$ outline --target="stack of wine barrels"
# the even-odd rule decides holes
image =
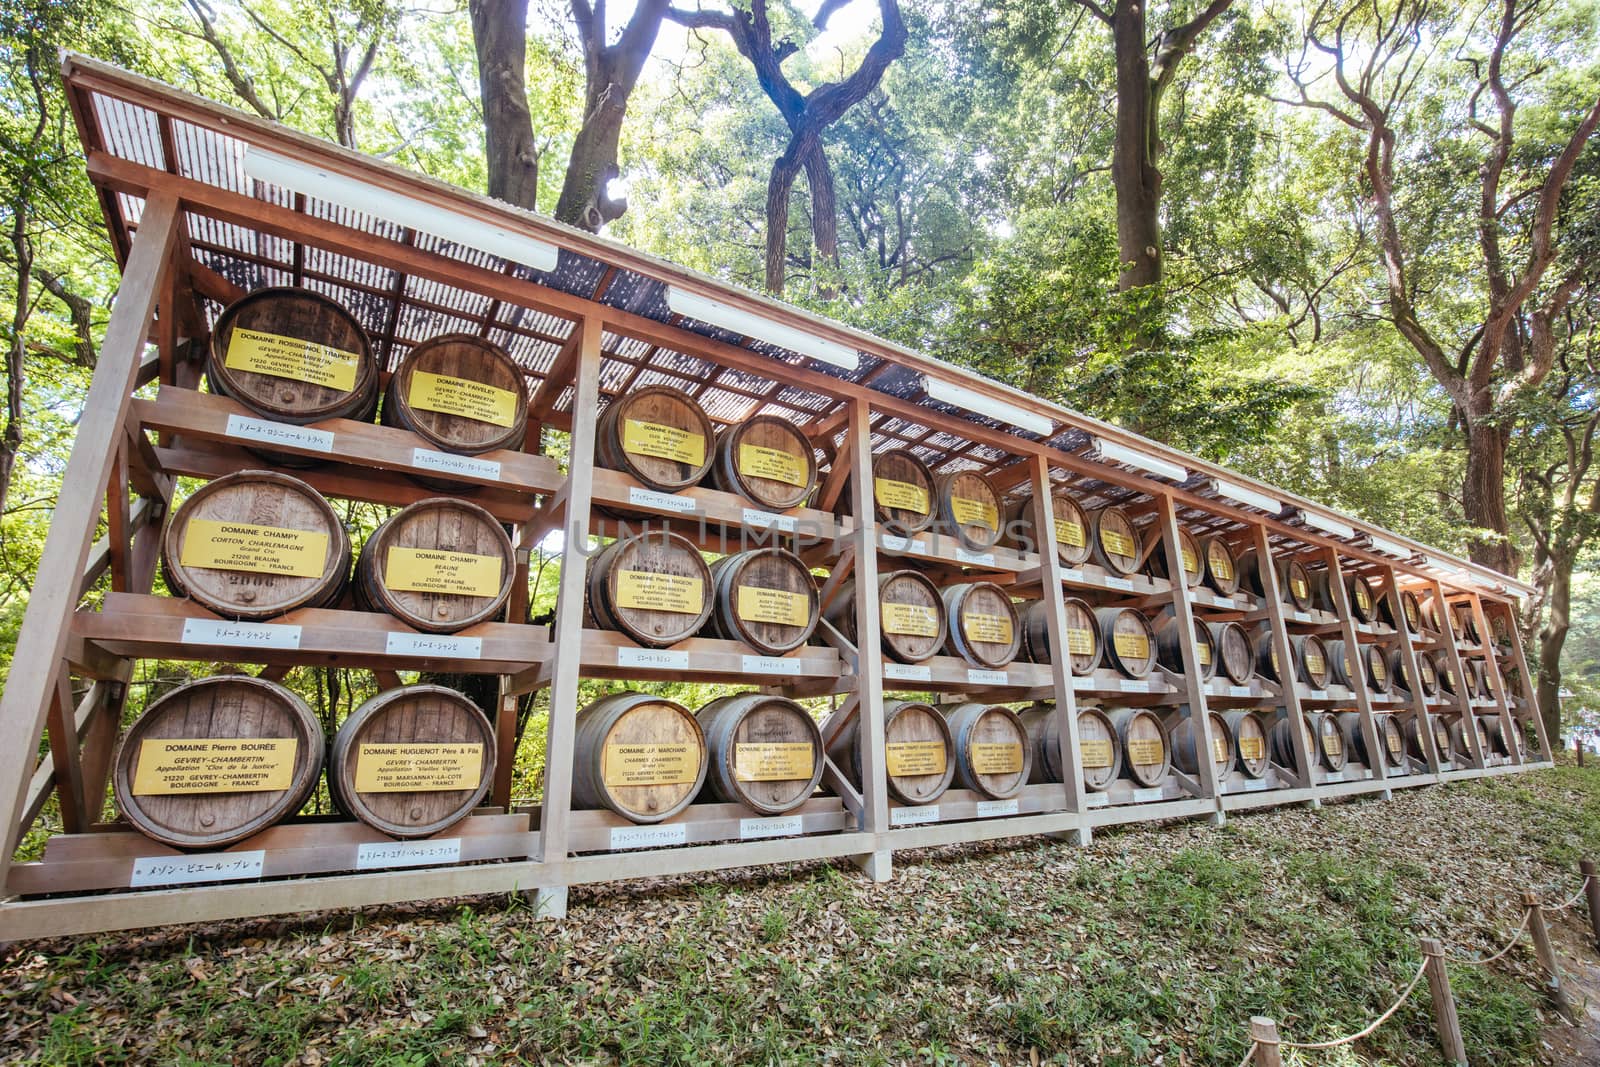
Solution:
[[[816,790],[823,772],[822,737],[815,720],[804,708],[785,697],[748,693],[716,699],[695,712],[709,753],[705,789],[711,800],[742,804],[759,815],[781,815],[803,804]]]
[[[945,710],[952,739],[955,758],[955,780],[959,786],[989,799],[1007,799],[1018,794],[1028,782],[1033,749],[1024,726],[1017,714],[1005,706],[965,702]]]
[[[1065,599],[1066,642],[1071,671],[1076,677],[1091,674],[1101,662],[1102,646],[1098,624],[1092,607],[1080,598],[1070,597]],[[1053,606],[1047,601],[1031,601],[1022,612],[1022,652],[1025,658],[1034,663],[1052,663],[1049,639],[1049,614]]]
[[[339,598],[350,573],[351,545],[342,523],[317,491],[297,478],[275,472],[247,470],[225,475],[197,489],[173,513],[162,538],[163,567],[170,587],[208,609],[231,619],[265,620],[298,608],[329,606]]]
[[[885,742],[884,757],[888,792],[893,799],[905,805],[921,805],[934,802],[949,788],[956,772],[953,736],[945,716],[928,704],[909,701],[886,701],[883,706]],[[829,758],[843,771],[847,780],[860,790],[863,777],[860,749],[859,716],[854,718],[836,733],[827,750]]]
[[[219,318],[212,333],[205,374],[212,392],[234,399],[253,412],[273,421],[301,425],[334,418],[372,421],[379,398],[379,370],[369,338],[357,320],[336,301],[310,290],[291,287],[269,287],[256,290],[231,304]]]
[[[447,633],[501,617],[516,574],[514,551],[504,528],[485,510],[472,502],[443,496],[421,500],[398,511],[369,536],[357,564],[356,598],[368,610],[385,612],[424,632]]]
[[[436,685],[413,685],[383,692],[363,703],[342,724],[330,749],[329,790],[340,809],[388,835],[400,838],[424,837],[443,831],[467,816],[485,797],[491,785],[495,758],[495,733],[484,713],[461,693]]]
[[[649,531],[614,541],[590,560],[587,577],[587,605],[594,621],[600,628],[621,632],[644,647],[666,648],[698,633],[712,613],[713,598],[707,595],[712,573],[694,544],[680,535],[664,531]]]
[[[297,812],[318,785],[325,741],[317,716],[295,693],[273,682],[246,676],[223,675],[187,683],[157,699],[128,730],[114,761],[113,787],[118,808],[130,824],[150,838],[179,849],[214,849],[238,842]]]
[[[575,722],[573,781],[573,799],[577,808],[605,808],[635,823],[648,824],[668,820],[692,803],[707,778],[709,763],[705,734],[695,716],[677,702],[643,693],[623,692],[603,697],[578,711]]]

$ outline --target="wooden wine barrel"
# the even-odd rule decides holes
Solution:
[[[716,437],[715,454],[710,473],[710,484],[718,489],[737,494],[766,509],[784,511],[805,504],[817,487],[818,475],[815,450],[797,427],[787,419],[769,415],[757,415],[724,428]]]
[[[1139,531],[1127,512],[1118,507],[1108,506],[1089,513],[1093,536],[1092,547],[1094,560],[1114,576],[1127,576],[1139,572],[1146,559]]]
[[[1442,652],[1438,652],[1430,655],[1434,665],[1435,673],[1441,692],[1454,696],[1458,693],[1459,684],[1449,656]]]
[[[1271,756],[1268,745],[1267,731],[1258,713],[1246,710],[1221,712],[1234,741],[1238,769],[1249,778],[1258,779],[1264,776],[1271,765]]]
[[[987,582],[972,582],[948,586],[942,592],[947,621],[946,651],[980,668],[1001,669],[1017,658],[1021,645],[1020,619],[1008,593],[997,585]]]
[[[1452,723],[1448,717],[1436,715],[1431,717],[1431,726],[1436,750],[1442,763],[1454,763],[1453,746],[1453,739],[1451,729]]]
[[[718,698],[696,711],[709,754],[706,788],[711,797],[725,803],[739,803],[762,815],[782,815],[803,803],[815,793],[823,772],[822,737],[816,722],[804,707],[784,697],[749,693]]]
[[[1350,574],[1345,576],[1347,599],[1354,617],[1358,622],[1369,623],[1374,621],[1378,613],[1378,596],[1370,580],[1363,575],[1357,574]]]
[[[1294,651],[1298,678],[1313,689],[1320,690],[1327,688],[1331,675],[1328,650],[1321,639],[1314,635],[1290,635],[1290,644]]]
[[[1240,588],[1257,597],[1265,596],[1265,585],[1263,584],[1258,552],[1254,549],[1245,549],[1236,555],[1236,571]]]
[[[1089,792],[1103,792],[1123,776],[1123,748],[1116,725],[1105,711],[1094,707],[1085,707],[1078,710],[1079,762],[1082,769],[1084,786]],[[1059,774],[1060,769],[1058,760],[1054,766]]]
[[[1182,675],[1186,673],[1181,648],[1181,628],[1173,611],[1169,608],[1157,618],[1152,625],[1155,637],[1158,664],[1170,673]],[[1201,681],[1209,681],[1214,677],[1220,656],[1213,631],[1203,620],[1196,619],[1194,623],[1195,647],[1200,669]]]
[[[1229,682],[1235,685],[1247,685],[1254,678],[1255,672],[1254,656],[1248,632],[1237,621],[1206,622],[1216,652],[1217,665]]]
[[[1334,600],[1327,568],[1308,568],[1311,582],[1311,598],[1313,609],[1339,616],[1338,607]]]
[[[497,449],[520,449],[525,439],[528,401],[526,381],[520,368],[498,344],[472,334],[454,333],[433,337],[412,349],[395,369],[385,393],[382,420],[385,424],[411,430],[438,449],[448,452],[472,455]]]
[[[1373,721],[1381,745],[1379,755],[1384,765],[1391,769],[1403,768],[1406,743],[1403,734],[1393,715],[1379,712],[1374,714]],[[1359,763],[1370,769],[1375,767],[1373,753],[1369,752],[1359,712],[1353,711],[1337,712],[1337,718],[1344,737],[1346,749]]]
[[[1240,575],[1237,561],[1231,546],[1220,536],[1210,536],[1202,540],[1202,558],[1205,564],[1204,581],[1217,594],[1231,597],[1240,587]]]
[[[1299,560],[1280,560],[1276,562],[1282,597],[1300,611],[1310,611],[1314,608],[1312,596],[1313,585],[1309,570]]]
[[[1348,753],[1345,746],[1343,730],[1336,716],[1330,713],[1317,712],[1312,714],[1314,732],[1317,739],[1318,758],[1326,769],[1337,772],[1343,770],[1348,760]]]
[[[984,552],[999,542],[1002,530],[1003,499],[988,478],[973,469],[942,474],[936,481],[936,494],[938,514],[962,546],[973,552]]]
[[[1520,726],[1514,724],[1512,728],[1507,730],[1499,715],[1483,717],[1483,722],[1487,730],[1493,752],[1509,758],[1513,753],[1520,758],[1525,758],[1523,735]]]
[[[150,838],[179,849],[217,848],[238,842],[297,812],[316,788],[322,767],[324,737],[317,717],[297,695],[277,683],[247,676],[227,675],[191,681],[156,700],[128,730],[115,759],[113,786],[117,806],[129,823]]]
[[[257,414],[277,422],[305,424],[335,417],[371,421],[379,397],[379,371],[369,338],[355,317],[338,302],[311,290],[292,287],[265,287],[254,291],[231,304],[219,318],[212,332],[205,373],[212,392],[230,397]]]
[[[930,705],[908,701],[884,701],[885,760],[888,793],[902,804],[919,805],[936,801],[949,787],[956,771],[951,731],[945,717]],[[828,749],[828,756],[857,788],[861,787],[862,775],[858,739],[858,716],[836,734]]]
[[[907,569],[880,574],[878,599],[881,644],[885,654],[901,663],[918,663],[936,654],[945,642],[946,620],[945,606],[937,587],[923,573]],[[854,581],[844,584],[824,615],[847,639],[859,646],[856,624],[856,605]]]
[[[1478,672],[1479,662],[1463,659],[1463,666],[1464,670],[1461,687],[1463,696],[1470,701],[1477,701],[1484,696]]]
[[[245,470],[223,476],[200,487],[175,509],[161,540],[164,573],[174,592],[188,597],[209,610],[232,619],[265,619],[302,607],[329,606],[340,596],[350,572],[351,543],[342,523],[325,500],[309,485],[291,476],[269,471]]]
[[[1157,715],[1148,709],[1125,709],[1107,710],[1108,717],[1115,729],[1123,757],[1121,774],[1139,787],[1156,787],[1167,778],[1171,767],[1171,747],[1167,732]]]
[[[944,710],[954,743],[956,781],[959,786],[991,799],[1007,799],[1018,794],[1028,782],[1033,752],[1025,727],[1016,713],[1006,706],[977,703],[964,703]]]
[[[1463,603],[1455,607],[1459,634],[1465,643],[1472,646],[1476,646],[1482,644],[1482,637],[1470,604]]]
[[[1331,670],[1331,681],[1352,689],[1362,683],[1375,691],[1383,692],[1387,687],[1388,672],[1382,652],[1376,645],[1353,645],[1343,640],[1329,640],[1324,642],[1327,660]],[[1379,683],[1376,679],[1383,679],[1381,688]]]
[[[714,596],[708,595],[712,574],[696,546],[681,535],[657,530],[614,541],[590,560],[587,576],[588,605],[598,627],[620,632],[645,647],[664,648],[697,634],[711,614]]]
[[[1201,583],[1203,576],[1204,560],[1201,546],[1197,538],[1185,528],[1179,527],[1179,552],[1185,583],[1188,587],[1195,588]],[[1149,569],[1154,577],[1169,578],[1165,546],[1157,545],[1151,553],[1149,559]]]
[[[1406,630],[1411,633],[1417,634],[1422,632],[1424,624],[1423,614],[1420,599],[1416,593],[1411,591],[1402,591],[1400,597],[1403,620]]]
[[[1059,559],[1067,567],[1078,567],[1089,559],[1092,553],[1089,519],[1076,499],[1063,490],[1056,490],[1051,499],[1054,522],[1054,538]],[[1031,495],[1014,500],[1007,507],[1007,529],[1004,541],[1022,547],[1024,551],[1038,551],[1040,539],[1034,532],[1033,500]]]
[[[503,527],[491,514],[474,503],[454,498],[438,497],[417,501],[394,514],[371,534],[362,549],[356,568],[358,601],[369,610],[386,612],[424,632],[448,633],[500,617],[511,591],[516,572],[513,546]]]
[[[364,702],[341,725],[330,752],[329,783],[340,809],[381,832],[400,838],[424,837],[444,830],[466,817],[483,801],[492,784],[495,761],[495,733],[485,714],[462,694],[442,686],[422,684],[388,690]]]
[[[1439,681],[1437,669],[1431,656],[1419,651],[1416,655],[1417,673],[1423,695],[1427,697],[1436,697],[1439,692]]]
[[[1480,716],[1472,715],[1465,717],[1472,720],[1471,725],[1464,723],[1462,715],[1448,716],[1448,730],[1450,741],[1450,757],[1453,763],[1468,764],[1472,762],[1472,753],[1469,739],[1465,731],[1469,729],[1477,729],[1480,751],[1489,752],[1489,736]]]
[[[573,799],[577,808],[605,808],[635,823],[657,823],[671,818],[690,804],[703,787],[708,771],[708,755],[704,733],[695,716],[675,701],[643,693],[623,692],[600,698],[577,712],[574,729]]]
[[[1169,727],[1173,765],[1190,776],[1199,775],[1198,739],[1191,710],[1186,705],[1177,708]],[[1217,712],[1209,712],[1208,717],[1211,737],[1210,754],[1216,778],[1219,782],[1232,772],[1235,766],[1237,754],[1232,733],[1224,716]]]
[[[1105,660],[1108,664],[1129,678],[1137,679],[1147,677],[1156,666],[1156,651],[1153,631],[1149,620],[1134,608],[1095,608]]]
[[[1098,627],[1091,606],[1079,598],[1069,597],[1065,599],[1066,634],[1071,672],[1079,677],[1089,674],[1099,665],[1101,658],[1101,644]],[[1030,601],[1021,613],[1022,655],[1033,663],[1052,663],[1047,618],[1051,608],[1047,601]]]
[[[935,480],[927,465],[911,451],[900,449],[890,449],[873,455],[873,495],[876,521],[894,534],[911,534],[927,529],[935,522],[937,515],[934,498]]]
[[[713,425],[697,401],[686,393],[664,385],[646,385],[613,399],[601,413],[596,429],[595,458],[597,465],[630,474],[643,485],[669,493],[701,483],[712,464]]]
[[[741,641],[767,655],[782,655],[806,643],[814,632],[819,617],[820,597],[817,584],[804,562],[789,550],[763,547],[722,557],[710,566],[713,605],[710,632],[721,638]]]
[[[1427,757],[1426,751],[1424,727],[1419,727],[1417,716],[1413,713],[1402,716],[1396,716],[1405,740],[1407,754],[1419,761],[1426,761]]]
[[[1292,731],[1295,727],[1289,716],[1285,715],[1276,721],[1270,731],[1270,746],[1273,763],[1287,770],[1294,771],[1298,768]],[[1299,728],[1302,732],[1307,751],[1313,763],[1320,762],[1318,734],[1314,727],[1314,716],[1310,713],[1303,713],[1299,721]]]
[[[1282,678],[1279,666],[1277,652],[1270,626],[1263,623],[1252,636],[1255,659],[1255,668],[1257,674],[1274,682],[1281,682]]]

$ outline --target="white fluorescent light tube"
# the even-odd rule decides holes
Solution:
[[[1306,524],[1333,535],[1352,540],[1356,535],[1355,527],[1337,519],[1310,511],[1301,511]]]
[[[247,150],[241,162],[246,176],[358,212],[372,215],[437,238],[474,248],[544,272],[556,270],[559,252],[555,245],[514,231],[305,162],[252,147]]]
[[[1187,481],[1189,475],[1188,469],[1180,465],[1096,436],[1093,440],[1093,449],[1102,459],[1133,466],[1177,482]]]
[[[1281,513],[1283,505],[1280,501],[1245,487],[1220,479],[1214,479],[1215,490],[1221,495],[1239,503],[1273,514]]]
[[[677,314],[779,346],[847,370],[856,370],[859,364],[859,352],[854,348],[675,286],[667,286],[667,301],[669,308]]]
[[[1051,420],[1043,416],[1027,412],[1010,404],[948,381],[924,375],[923,380],[925,390],[930,399],[957,407],[1007,423],[1044,437],[1054,432],[1054,426]]]
[[[1396,543],[1375,535],[1370,537],[1372,550],[1403,559],[1409,558],[1413,554],[1411,550]]]

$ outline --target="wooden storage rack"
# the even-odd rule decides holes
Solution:
[[[6,826],[0,940],[480,893],[533,892],[545,914],[561,915],[570,884],[849,856],[875,879],[890,878],[894,850],[1047,832],[1086,841],[1097,826],[1299,803],[1549,765],[1550,754],[1513,621],[1518,582],[1383,533],[1405,556],[1374,550],[1369,526],[1342,537],[1305,521],[1318,506],[922,356],[608,243],[79,57],[66,57],[63,76],[124,275],[1,708],[0,821]],[[189,602],[151,595],[158,539],[177,476],[207,478],[263,464],[232,400],[199,392],[199,353],[219,309],[255,284],[310,285],[350,305],[369,328],[386,370],[406,348],[444,330],[473,330],[506,346],[530,378],[529,451],[492,453],[445,475],[514,530],[520,575],[508,619],[525,619],[529,549],[554,529],[566,532],[554,624],[489,623],[440,639],[385,616],[332,607],[215,632],[216,618]],[[386,685],[402,670],[469,670],[502,677],[501,756],[490,807],[434,838],[402,846],[349,821],[297,817],[213,857],[184,857],[119,825],[99,822],[132,663],[147,656],[257,665],[270,675],[300,664],[368,668]],[[829,574],[825,603],[847,577],[871,590],[883,565],[903,557],[942,580],[973,574],[1046,602],[1054,663],[980,672],[949,656],[913,667],[884,662],[873,599],[858,603],[856,647],[825,624],[825,642],[770,660],[735,642],[699,637],[657,653],[583,624],[586,538],[618,531],[604,506],[639,512],[717,552],[757,538],[789,544]],[[762,819],[733,804],[696,804],[667,826],[636,826],[608,812],[571,810],[574,717],[581,679],[715,681],[840,701],[824,736],[858,720],[863,777],[857,790],[829,763],[823,792],[790,816]],[[1160,532],[1169,575],[1180,575],[1179,526],[1257,551],[1267,589],[1277,588],[1273,561],[1288,557],[1327,571],[1337,614],[1296,612],[1278,597],[1222,596],[1177,582],[1063,567],[1055,550],[967,552],[943,535],[894,536],[872,522],[871,455],[886,447],[912,448],[936,470],[979,469],[1010,495],[1031,497],[1036,529],[1050,530],[1049,494],[1066,490],[1087,507],[1116,503]],[[1328,775],[1294,730],[1297,769],[1217,781],[1210,761],[1156,789],[1086,793],[1076,757],[1078,700],[1191,710],[1210,751],[1209,708],[1356,709],[1371,752],[1380,750],[1373,713],[1497,715],[1508,732],[1531,722],[1539,742],[1526,757],[1492,758],[1469,729],[1470,759],[1455,766],[1431,746],[1400,775],[1378,767]],[[708,487],[665,496],[592,464],[596,416],[608,399],[653,381],[691,391],[720,426],[763,412],[791,419],[831,459],[816,508],[774,516]],[[897,690],[1055,705],[1068,782],[1030,786],[1005,803],[956,789],[921,809],[891,804],[885,785],[883,699]],[[1198,681],[1195,615],[1269,624],[1280,664],[1291,665],[1290,633],[1310,632],[1398,649],[1413,679],[1418,649],[1442,650],[1460,679],[1464,660],[1483,660],[1490,692],[1478,701],[1386,700],[1366,691]],[[559,246],[560,266],[546,273],[245,179],[236,164],[246,147],[266,148]],[[1185,672],[1132,682],[1105,670],[1076,679],[1065,664],[1065,595],[1177,612]],[[409,475],[442,476],[405,430],[330,419],[334,448],[278,440],[272,450],[324,461],[295,473],[330,496],[400,506],[433,494]],[[856,349],[861,365],[853,372],[670,313],[664,287],[678,286]],[[1471,614],[1482,642],[1463,648],[1446,623],[1433,635],[1352,622],[1342,577],[1365,574],[1402,620],[1401,592],[1413,590]],[[544,803],[518,808],[509,793],[514,696],[550,690]],[[1052,421],[1044,437],[925,398],[921,376],[944,379]],[[65,825],[37,863],[10,863],[17,842],[54,793]],[[1102,457],[1097,438],[1182,466],[1181,482]],[[547,426],[571,435],[567,470],[536,450]],[[1271,514],[1229,495],[1230,484],[1271,495]],[[130,887],[136,868],[142,880],[224,878],[162,888]],[[81,601],[109,572],[111,591],[96,608]],[[49,757],[34,765],[40,735],[50,738]]]

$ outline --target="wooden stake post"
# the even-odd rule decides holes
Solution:
[[[1178,533],[1186,521],[1257,550],[1286,714],[1299,723],[1302,709],[1271,549],[1274,538],[1328,558],[1338,604],[1340,556],[1381,570],[1392,599],[1396,572],[1354,539],[1322,535],[1229,502],[1200,479],[1159,478],[1094,451],[1098,438],[1156,455],[1162,447],[795,310],[713,283],[619,246],[448,188],[76,56],[66,59],[68,94],[125,274],[17,645],[14,669],[0,709],[0,817],[6,828],[0,940],[486,893],[533,892],[542,915],[561,915],[569,885],[794,861],[853,858],[875,879],[891,877],[893,850],[1032,833],[1088,838],[1096,825],[1221,814],[1231,809],[1212,768],[1208,689],[1200,680],[1194,607],[1245,614],[1186,588]],[[447,313],[530,346],[530,444],[548,428],[571,434],[567,471],[535,450],[492,453],[499,473],[451,476],[516,535],[518,581],[526,585],[527,553],[552,529],[564,534],[555,621],[549,630],[525,624],[526,590],[515,597],[511,621],[472,628],[482,648],[474,661],[390,652],[391,637],[412,631],[386,616],[335,607],[296,611],[297,648],[199,646],[182,638],[188,622],[216,618],[186,600],[148,595],[160,528],[176,477],[212,478],[264,459],[244,453],[231,423],[241,406],[197,389],[208,309],[244,295],[211,264],[357,290],[379,307],[382,352],[425,339],[399,336],[404,322]],[[459,848],[459,864],[365,870],[361,849],[394,843],[360,824],[292,818],[227,850],[260,859],[253,880],[144,889],[132,884],[140,864],[183,857],[123,827],[99,823],[133,660],[157,657],[257,665],[271,678],[304,663],[368,669],[386,686],[406,670],[463,670],[502,676],[496,804],[439,835]],[[979,576],[1045,600],[1051,664],[1011,664],[1003,683],[936,656],[931,690],[1009,704],[1051,698],[1060,721],[1064,783],[1028,786],[1010,811],[957,797],[936,823],[896,825],[884,765],[885,674],[875,596],[883,540],[873,519],[872,454],[884,447],[916,448],[940,470],[979,468],[1004,487],[1032,486],[1037,555],[1002,547],[974,557],[940,534],[902,553],[939,577]],[[675,824],[681,846],[622,850],[615,832],[634,829],[617,815],[573,809],[574,722],[585,678],[633,684],[682,678],[844,700],[827,733],[854,717],[861,750],[859,791],[828,767],[823,792],[802,804],[786,838],[749,837],[748,812],[738,805],[697,802]],[[712,551],[785,521],[816,526],[815,544],[798,545],[811,565],[829,569],[824,598],[849,575],[858,588],[855,647],[824,625],[822,643],[791,653],[799,673],[761,674],[738,643],[696,636],[680,643],[688,670],[629,667],[627,639],[584,623],[587,539],[619,529],[599,508],[642,510]],[[724,426],[766,409],[792,419],[813,442],[839,450],[818,506],[765,516],[734,495],[701,486],[640,504],[630,477],[594,465],[597,416],[607,398],[625,394],[648,370],[717,405]],[[314,213],[314,198],[267,199],[215,184],[176,155],[178,143],[229,153],[257,146],[559,246],[563,271],[548,274],[471,258],[408,230],[363,229]],[[1198,772],[1155,798],[1085,793],[1077,720],[1080,697],[1168,710],[1186,703],[1194,719]],[[1184,678],[1161,684],[1071,673],[1064,607],[1066,587],[1105,605],[1170,606],[1177,615]],[[332,454],[287,442],[280,451],[323,462],[295,473],[322,493],[396,507],[439,493],[413,480],[420,469],[409,431],[341,419],[312,426],[337,440]],[[1155,518],[1170,581],[1062,566],[1055,550],[1051,495],[1058,481],[1067,493]],[[627,309],[659,304],[664,285],[733,304],[754,315],[864,354],[859,372],[836,373],[814,359]],[[543,803],[507,809],[517,694],[549,688]],[[1051,422],[1043,437],[925,400],[892,383],[902,369],[948,381]],[[11,864],[15,845],[54,793],[65,825],[38,862]],[[1294,786],[1253,795],[1251,803],[1317,802],[1316,758],[1296,729]],[[147,115],[169,154],[156,159],[108,146],[103,127]],[[80,599],[109,573],[111,589],[97,610],[79,610]],[[1227,473],[1172,452],[1171,464],[1213,478]],[[1357,687],[1367,742],[1377,750],[1369,703]],[[1382,770],[1339,793],[1383,790]],[[145,200],[136,229],[121,215],[128,198]],[[851,516],[833,513],[850,474]],[[222,227],[273,242],[218,239]],[[37,763],[37,742],[48,724],[50,756]],[[408,278],[436,287],[441,295],[418,297]],[[337,274],[355,263],[383,280]],[[1534,709],[1520,647],[1525,708]],[[132,394],[159,377],[155,398]],[[93,544],[104,507],[108,536]]]

